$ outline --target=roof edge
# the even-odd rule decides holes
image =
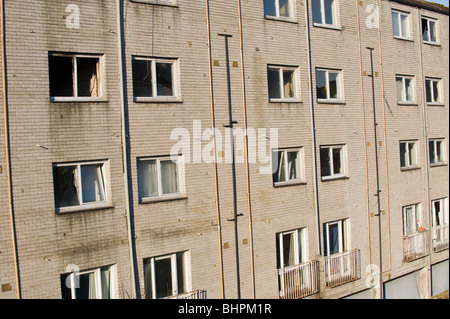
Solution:
[[[449,15],[449,7],[437,3],[429,2],[422,0],[389,0],[391,1],[400,3],[425,9],[447,15]]]

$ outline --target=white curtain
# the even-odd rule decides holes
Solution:
[[[104,199],[104,192],[103,173],[100,165],[96,164],[97,165],[87,165],[81,166],[82,195],[83,199],[83,203],[103,201]]]
[[[138,187],[139,197],[142,198],[150,197],[159,195],[158,187],[157,164],[156,160],[147,160],[145,161],[139,161],[138,166]]]
[[[278,182],[286,181],[285,166],[285,160],[284,153],[285,152],[282,151],[278,152]]]
[[[161,161],[160,165],[161,167],[161,179],[162,193],[165,194],[175,193],[179,192],[178,183],[177,163],[175,163],[171,160],[166,160],[168,161]]]

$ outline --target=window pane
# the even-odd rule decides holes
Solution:
[[[410,102],[414,101],[413,84],[413,83],[412,79],[409,79],[405,78],[405,82],[406,94],[406,101]]]
[[[151,299],[153,298],[152,293],[152,282],[151,263],[151,259],[147,259],[145,260],[144,261],[144,283],[145,295],[145,299]]]
[[[416,219],[415,208],[413,207],[406,207],[404,211],[404,235],[412,234],[412,233],[416,232]]]
[[[312,10],[313,22],[316,23],[322,23],[321,4],[321,0],[312,0]]]
[[[429,37],[428,23],[428,19],[423,18],[421,19],[422,27],[422,31],[423,39],[424,41],[428,41],[430,40]]]
[[[279,69],[272,68],[268,68],[268,76],[269,94],[269,98],[281,98],[280,84],[280,80]]]
[[[291,16],[290,12],[289,3],[290,0],[279,0],[280,12],[280,16],[285,17],[289,17]]]
[[[264,0],[264,14],[268,16],[276,16],[275,1],[276,0]]]
[[[83,97],[96,97],[100,96],[99,84],[98,77],[98,68],[99,58],[91,58],[77,57],[77,76],[78,96]]]
[[[329,73],[329,80],[330,94],[330,98],[335,98],[335,99],[339,98],[338,85],[339,75],[338,73],[330,72]]]
[[[324,0],[325,19],[325,23],[327,24],[334,25],[334,12],[333,4],[334,0]]]
[[[286,181],[286,175],[285,170],[286,170],[285,166],[285,162],[284,151],[278,151],[276,155],[277,155],[277,161],[278,165],[277,170],[274,175],[274,182],[282,182]]]
[[[104,180],[102,174],[101,165],[95,164],[97,165],[87,165],[81,166],[82,193],[83,203],[96,202],[104,200]]]
[[[331,174],[330,160],[329,153],[329,148],[321,148],[320,150],[320,154],[321,172],[321,176],[330,176]]]
[[[438,41],[437,40],[436,35],[436,25],[435,21],[430,20],[429,23],[429,41],[434,42]]]
[[[408,143],[409,155],[409,165],[417,165],[417,158],[416,147],[416,143]]]
[[[178,184],[177,163],[175,163],[171,160],[166,160],[168,161],[161,161],[160,165],[161,167],[161,180],[162,194],[166,194],[175,193],[179,192]]]
[[[429,141],[429,156],[430,162],[431,164],[436,163],[437,156],[436,155],[435,141]]]
[[[109,267],[105,267],[101,269],[100,273],[101,281],[102,299],[110,299],[111,297],[111,292],[110,294],[111,288],[111,277],[110,275],[111,271]]]
[[[149,60],[142,60],[132,59],[133,85],[133,96],[138,97],[153,97],[152,90],[152,72],[151,70],[152,66],[152,62]]]
[[[342,149],[340,148],[335,148],[332,150],[333,154],[333,174],[339,174],[343,173],[341,159],[341,153]]]
[[[441,201],[439,200],[435,200],[437,201],[433,201],[433,205],[435,226],[440,226],[444,223],[442,223],[441,214]]]
[[[430,80],[426,80],[425,83],[426,81],[426,101],[430,103],[433,102],[432,91],[432,84]]]
[[[185,278],[185,271],[186,267],[185,262],[184,253],[178,253],[177,256],[177,274],[178,294],[181,294],[186,292]]]
[[[55,97],[70,97],[74,96],[73,75],[73,57],[49,56],[49,69],[50,91],[50,96]]]
[[[150,160],[146,161],[138,161],[138,187],[139,197],[142,198],[150,197],[159,195],[158,187],[158,183],[157,166],[156,160]]]
[[[295,152],[288,152],[288,168],[289,180],[296,179],[300,178],[300,174],[299,169],[300,165],[299,164],[299,152],[297,151]]]
[[[291,98],[295,97],[294,86],[294,71],[290,70],[283,70],[283,78],[284,94],[284,98]]]
[[[61,207],[76,206],[80,205],[78,197],[78,193],[77,189],[78,184],[77,177],[77,170],[76,166],[63,166],[61,167],[54,167],[53,171],[55,203],[56,207]]]
[[[400,155],[401,167],[405,167],[407,162],[407,158],[406,143],[400,143]]]
[[[399,102],[404,101],[403,92],[404,92],[403,79],[402,77],[396,77],[396,81],[397,91],[398,100]]]
[[[158,96],[173,96],[172,68],[173,64],[171,63],[156,63],[157,93]]]
[[[332,225],[328,225],[328,241],[329,253],[330,255],[335,254],[340,252],[339,241],[339,225],[337,224],[330,224]]]
[[[401,32],[402,30],[401,36],[407,38],[409,38],[409,19],[407,15],[402,15],[404,14],[400,15],[401,21]]]
[[[316,85],[317,99],[327,99],[327,90],[326,75],[326,71],[318,71],[320,70],[316,71]]]
[[[159,259],[155,260],[155,266],[156,294],[156,298],[162,298],[173,295],[172,275],[171,258],[165,258],[163,259]]]
[[[394,36],[400,36],[400,31],[399,18],[399,14],[396,12],[392,12],[393,31]]]
[[[436,141],[436,158],[438,162],[444,162],[444,157],[443,159],[444,153],[443,145],[444,147],[444,145],[442,141]]]
[[[439,82],[437,81],[431,81],[432,85],[433,93],[433,101],[431,102],[438,102],[440,101],[439,90]]]
[[[283,234],[283,240],[282,238],[283,244],[283,267],[286,267],[291,266],[296,264],[295,255],[295,246],[294,233],[286,233],[288,234]]]

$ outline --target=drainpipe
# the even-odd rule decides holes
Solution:
[[[18,260],[17,239],[15,223],[12,188],[11,173],[11,160],[10,155],[9,132],[8,107],[7,104],[7,86],[5,44],[5,39],[4,0],[0,0],[0,5],[1,42],[2,72],[3,108],[4,114],[5,146],[6,168],[8,188],[8,197],[12,244],[14,264],[16,285],[16,293],[17,299],[21,299],[21,289]]]

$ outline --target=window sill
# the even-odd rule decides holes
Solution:
[[[176,195],[169,196],[165,196],[150,198],[143,198],[139,200],[139,203],[142,204],[148,204],[153,203],[170,201],[183,200],[188,199],[188,197],[184,195],[180,194],[176,194]]]
[[[162,3],[157,1],[147,0],[130,0],[130,2],[138,3],[143,4],[155,5],[160,6],[173,7],[178,8],[178,5],[175,3]]]
[[[428,101],[427,106],[434,106],[441,107],[445,106],[445,104],[440,102],[429,103]]]
[[[273,98],[269,98],[269,102],[272,103],[303,103],[302,100],[296,98],[286,99]]]
[[[175,97],[165,98],[155,98],[137,97],[133,97],[133,101],[136,103],[181,103],[185,102],[181,99]]]
[[[339,180],[349,179],[349,177],[345,175],[340,175],[338,176],[331,176],[321,177],[321,181],[323,182]]]
[[[447,163],[443,162],[438,162],[440,163],[432,163],[431,162],[430,167],[440,167],[445,166],[443,167],[447,166]]]
[[[339,99],[332,100],[334,99],[327,99],[329,100],[323,99],[319,99],[318,98],[317,103],[322,104],[337,104],[344,105],[347,103],[343,100]]]
[[[291,180],[293,181],[281,182],[277,182],[272,185],[276,188],[292,186],[302,185],[306,185],[307,183],[303,180]]]
[[[328,24],[317,23],[313,23],[313,26],[316,27],[321,28],[334,30],[339,31],[343,31],[344,28],[341,26],[334,25]]]
[[[414,42],[414,40],[410,38],[408,38],[397,36],[393,36],[394,39],[405,41],[410,42]]]
[[[266,20],[277,21],[281,22],[285,22],[289,23],[298,24],[298,22],[293,19],[295,18],[285,17],[279,17],[267,15],[264,16]]]
[[[50,101],[54,103],[101,103],[108,102],[108,100],[102,97],[97,97],[93,98],[87,97],[50,97]]]
[[[396,103],[400,106],[418,106],[418,103],[414,102],[403,102],[399,101]]]
[[[78,206],[66,207],[56,208],[56,214],[59,215],[63,215],[71,213],[76,213],[87,212],[97,210],[102,210],[114,208],[114,206],[110,204],[104,203],[100,203],[102,204],[94,204],[90,205]]]
[[[416,166],[401,167],[401,171],[409,171],[418,170],[422,167],[418,166],[414,165]]]
[[[437,42],[425,41],[424,39],[423,43],[429,45],[439,47],[442,46]]]

